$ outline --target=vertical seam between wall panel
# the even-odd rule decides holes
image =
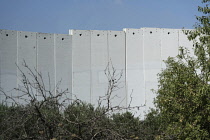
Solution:
[[[72,101],[73,89],[73,33],[71,33],[72,35],[70,35],[71,41],[70,43],[71,47],[70,45],[71,49],[71,57],[70,55],[71,61],[71,86],[70,84],[71,88],[71,94],[70,92],[71,96],[70,94],[71,98],[71,103]]]
[[[127,44],[126,39],[126,31],[124,31],[124,36],[125,42],[124,40],[125,46],[124,44],[125,48],[124,47],[125,51],[125,55],[124,53],[125,57],[125,61],[124,59],[125,63],[125,85],[126,99],[126,109],[128,107],[128,91],[127,78],[127,46],[126,42]],[[128,110],[126,110],[126,111],[127,111]]]
[[[107,67],[109,63],[113,63],[111,62],[108,61],[112,61],[110,57],[109,50],[109,40],[108,42],[109,38],[108,36],[109,32],[107,30],[107,57],[108,55],[107,59],[108,59]],[[107,90],[105,91],[108,91],[108,87]],[[105,74],[104,72],[105,76],[107,75]],[[106,96],[106,93],[105,94]]]
[[[160,57],[161,61],[160,59],[161,65],[160,64],[162,70],[163,67],[162,66],[163,61],[162,56],[162,29],[160,29]]]
[[[38,66],[38,48],[39,50],[38,43],[38,33],[36,33],[36,69],[37,73],[36,71],[36,76],[38,76],[39,69]],[[36,88],[36,97],[38,101],[38,90]]]
[[[92,95],[91,97],[92,93],[92,68],[91,70],[92,66],[92,62],[91,55],[92,55],[91,51],[92,47],[91,42],[92,44],[91,39],[91,30],[88,30],[88,31],[90,35],[90,45],[89,43],[90,47],[90,102],[92,105]]]
[[[144,46],[145,36],[144,35],[145,31],[143,27],[142,32],[142,39],[143,53],[143,71],[144,85],[143,90],[144,88],[144,95],[145,95],[144,99],[145,97],[144,102],[145,109],[146,111],[146,106],[147,100],[146,102],[147,97],[146,90],[146,83],[145,79],[146,81],[145,74],[145,44]]]
[[[70,30],[69,33],[71,37],[71,98],[70,102],[72,103],[73,96],[73,92],[74,88],[73,90],[74,86],[74,80],[73,75],[74,77],[73,68],[73,59],[74,61],[73,54],[73,44],[74,46],[73,42],[73,38],[74,30]]]
[[[17,64],[16,69],[16,88],[18,89],[19,77],[18,73],[19,69],[18,70],[19,65],[18,61],[19,61],[18,55],[19,55],[18,49],[19,45],[19,33],[17,30],[17,47],[16,45],[17,49],[17,53],[16,60],[16,66]],[[17,95],[19,95],[19,91],[17,90]],[[19,103],[19,99],[18,97],[18,101]]]
[[[1,76],[2,74],[1,68],[2,70],[1,66],[2,64],[1,55],[2,57],[1,53],[2,53],[0,48],[0,88],[2,88],[2,82],[1,84],[2,78]],[[0,97],[0,101],[3,101],[1,99],[1,95]],[[2,40],[1,36],[0,35],[0,40]],[[0,32],[2,31],[1,29]]]
[[[56,82],[54,84],[55,88],[54,86],[55,92],[54,94],[57,95],[57,85],[56,87],[57,80],[57,76],[56,71],[57,73],[56,66],[56,41],[55,34],[53,35],[54,37],[54,47],[53,45],[54,49],[54,74],[55,78],[54,82]]]

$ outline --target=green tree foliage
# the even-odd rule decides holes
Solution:
[[[113,122],[112,123],[113,127],[119,134],[123,136],[127,139],[131,139],[146,140],[153,140],[159,133],[160,135],[161,130],[159,130],[161,122],[159,115],[159,113],[155,110],[153,110],[149,113],[148,113],[145,119],[140,121],[138,117],[134,117],[134,116],[132,113],[128,112],[126,112],[122,114],[113,114],[112,118]]]
[[[133,114],[129,112],[127,112],[123,114],[113,114],[112,119],[113,117],[113,128],[115,128],[115,130],[126,138],[129,139],[140,139],[140,135],[141,137],[143,136],[141,132],[142,128],[142,122],[138,119],[140,118],[135,118]]]
[[[106,109],[102,108],[96,108],[89,104],[77,100],[68,106],[62,111],[57,110],[57,108],[51,107],[57,105],[51,102],[49,105],[43,106],[37,113],[37,111],[34,105],[14,106],[9,107],[4,105],[0,105],[0,140],[22,139],[63,140],[90,140],[95,140],[102,139],[111,140],[115,139],[144,140],[149,140],[154,139],[159,132],[157,132],[157,128],[159,128],[159,123],[157,117],[157,113],[151,112],[148,117],[144,120],[140,120],[131,113],[130,112],[120,113],[110,115],[106,114]]]
[[[189,40],[194,41],[194,55],[190,55],[188,51],[184,48],[180,48],[180,54],[175,58],[169,58],[165,62],[168,67],[159,74],[159,87],[157,91],[157,97],[155,101],[156,105],[159,110],[161,118],[164,122],[162,124],[163,133],[156,137],[158,139],[210,139],[210,35],[210,22],[209,24],[210,16],[210,10],[209,8],[210,0],[202,0],[204,7],[198,7],[198,11],[202,12],[202,16],[197,18],[198,22],[195,29],[196,30],[184,32],[188,35]]]

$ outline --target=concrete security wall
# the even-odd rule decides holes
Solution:
[[[99,31],[93,30],[95,31],[81,30],[71,30],[70,33],[72,36],[72,44],[73,48],[72,52],[73,56],[73,62],[72,66],[73,72],[73,82],[72,86],[73,90],[73,98],[78,98],[90,103],[97,105],[99,99],[106,95],[108,86],[108,80],[105,74],[105,70],[108,64],[108,63],[112,63],[116,70],[117,75],[122,71],[123,73],[119,85],[120,89],[113,93],[112,97],[114,97],[113,102],[113,106],[117,105],[126,106],[126,101],[127,97],[126,97],[125,74],[125,32],[121,31]],[[117,94],[120,97],[116,97]]]
[[[118,75],[122,71],[122,76],[119,83],[119,89],[114,92],[112,96],[113,99],[112,106],[119,105],[123,107],[129,106],[142,106],[133,111],[137,115],[141,115],[141,119],[144,117],[144,113],[148,111],[150,107],[154,107],[153,100],[156,95],[150,89],[157,89],[158,80],[157,75],[165,66],[162,60],[166,60],[170,56],[172,57],[177,55],[179,46],[183,46],[192,49],[192,42],[189,42],[186,36],[181,29],[169,29],[151,28],[131,29],[127,28],[122,31],[109,31],[87,30],[70,30],[70,35],[64,34],[51,34],[28,32],[4,30],[0,30],[0,86],[9,94],[20,94],[11,89],[15,87],[22,88],[20,72],[17,69],[15,63],[20,67],[24,59],[30,68],[35,68],[42,73],[46,87],[53,90],[53,89],[60,80],[62,84],[59,86],[59,90],[65,90],[67,87],[69,92],[68,96],[73,99],[79,98],[89,103],[97,105],[99,99],[107,93],[108,85],[108,80],[105,74],[105,70],[108,63],[113,65]],[[3,100],[3,96],[0,96],[1,100]]]
[[[17,96],[20,94],[13,88],[22,88],[23,86],[22,81],[21,74],[17,67],[18,65],[22,71],[26,74],[29,79],[33,79],[28,75],[28,71],[22,67],[24,60],[28,66],[33,70],[35,69],[42,73],[46,89],[53,91],[56,95],[54,88],[59,81],[62,81],[59,87],[59,90],[68,88],[69,92],[69,98],[71,98],[72,82],[72,53],[71,42],[72,36],[64,34],[49,34],[30,32],[15,31],[5,30],[0,30],[0,86],[6,93],[12,95]],[[4,96],[0,96],[0,101],[4,100]],[[37,91],[33,91],[35,95]]]

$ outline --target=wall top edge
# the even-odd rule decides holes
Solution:
[[[111,32],[116,33],[124,33],[123,29],[122,31],[112,30],[80,30],[70,29],[69,32],[70,35],[74,35],[72,34],[80,32],[82,33],[87,32],[93,32],[104,33],[102,32],[107,33],[113,33]]]
[[[147,29],[158,30],[195,30],[193,29],[181,29],[167,28],[157,28],[147,27],[143,27],[141,28],[123,28],[123,31],[130,30],[143,30]]]
[[[66,36],[70,36],[70,34],[63,34],[49,33],[36,32],[24,31],[10,30],[4,29],[0,29],[0,32],[13,32],[22,33],[31,34],[29,33],[36,34],[40,34],[45,35],[43,34],[50,35],[60,35],[63,36],[61,35]]]
[[[166,29],[175,30],[194,30],[192,29],[187,29],[181,28],[183,29],[171,28],[162,28],[148,27],[143,27],[138,29],[159,29],[168,30]]]
[[[74,32],[120,32],[118,33],[122,32],[126,32],[130,30],[130,31],[134,31],[137,30],[135,31],[146,30],[172,30],[176,31],[185,30],[194,30],[192,29],[181,29],[165,28],[154,28],[148,27],[144,27],[142,28],[123,28],[123,30],[122,31],[108,30],[79,30],[71,29],[69,30],[69,34],[64,34],[48,33],[36,32],[22,31],[10,30],[4,29],[0,29],[0,32],[8,32],[6,31],[10,32],[13,31],[11,32],[26,33],[31,33],[42,34],[57,35],[73,35]]]

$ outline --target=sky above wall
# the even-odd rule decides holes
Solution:
[[[27,31],[49,33],[55,33],[68,34],[68,29],[89,30],[121,30],[124,28],[140,28],[144,27],[167,28],[183,28],[183,27],[188,29],[192,28],[196,21],[195,15],[199,15],[197,9],[198,5],[201,5],[201,0],[0,0],[0,29],[16,30],[21,31]]]

